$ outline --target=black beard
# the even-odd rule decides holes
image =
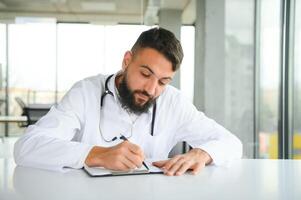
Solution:
[[[150,96],[146,91],[136,90],[137,91],[132,91],[128,86],[126,76],[128,74],[124,73],[121,81],[120,82],[118,89],[120,97],[119,97],[122,107],[132,113],[139,115],[143,113],[147,113],[150,107],[154,104],[155,100],[156,99]],[[134,95],[135,93],[139,93],[149,97],[149,100],[142,105],[138,105],[135,103],[135,99]]]

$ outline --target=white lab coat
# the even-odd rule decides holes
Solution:
[[[15,160],[18,165],[34,167],[58,171],[64,171],[68,168],[73,168],[77,169],[82,168],[86,157],[93,146],[97,145],[107,147],[115,145],[121,142],[119,138],[113,142],[106,142],[102,139],[99,129],[106,140],[111,140],[113,137],[122,135],[128,136],[133,135],[128,139],[142,148],[147,158],[156,159],[166,159],[170,151],[174,145],[181,141],[185,141],[194,148],[200,148],[207,152],[213,158],[213,163],[218,165],[242,156],[242,145],[239,139],[213,120],[206,117],[203,113],[198,111],[189,101],[182,96],[178,90],[171,86],[167,86],[161,95],[157,100],[157,108],[154,132],[154,136],[150,135],[153,108],[150,108],[148,113],[143,114],[139,116],[130,116],[128,112],[122,108],[116,93],[115,81],[116,73],[110,80],[108,85],[109,90],[113,92],[114,96],[108,95],[104,98],[104,106],[100,109],[100,97],[104,90],[104,86],[107,76],[101,75],[90,77],[76,83],[64,97],[61,102],[51,108],[48,114],[43,117],[34,125],[29,126],[24,135],[15,143],[14,156]],[[137,120],[133,124],[133,118]]]

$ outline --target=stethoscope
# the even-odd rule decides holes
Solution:
[[[110,80],[113,76],[115,74],[111,74],[113,75],[108,76],[105,82],[105,90],[102,94],[100,100],[100,110],[101,112],[104,103],[104,99],[108,94],[114,97],[114,94],[109,90],[108,85],[108,84]],[[154,134],[154,130],[156,114],[156,102],[155,100],[153,107],[152,117],[151,126],[151,136],[155,135]],[[99,124],[99,131],[102,138],[105,142],[112,142],[119,138],[116,136],[114,137],[110,140],[106,139],[103,134],[100,127],[100,122],[101,118],[100,117]],[[121,137],[125,137],[127,139],[131,137],[132,136],[132,132],[131,135],[127,136],[121,135],[120,134],[120,139],[122,139]]]

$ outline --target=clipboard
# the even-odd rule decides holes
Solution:
[[[117,176],[136,175],[142,175],[159,174],[163,174],[163,172],[160,168],[154,167],[156,166],[151,165],[151,163],[146,161],[147,168],[143,165],[139,168],[133,170],[127,171],[119,171],[109,170],[102,167],[89,167],[86,165],[84,165],[84,170],[89,176],[94,177],[104,177]]]

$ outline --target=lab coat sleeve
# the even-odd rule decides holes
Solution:
[[[185,141],[194,148],[199,148],[205,151],[210,155],[213,160],[213,164],[219,165],[223,165],[228,163],[228,161],[241,158],[242,154],[242,144],[240,140],[226,129],[217,123],[213,120],[207,117],[201,112],[196,109],[195,106],[186,99],[182,97],[178,97],[177,108],[179,112],[177,121],[178,121],[179,126],[177,126],[175,140],[178,141]]]
[[[84,112],[85,106],[82,82],[77,82],[72,88],[64,97],[60,103],[52,107],[51,110],[34,125],[29,126],[22,137],[16,142],[14,149],[14,157],[17,165],[33,167],[57,171],[65,171],[69,168],[76,168],[74,169],[82,168],[84,163],[85,159],[92,147],[91,145],[73,141],[73,139],[80,131],[83,125],[84,117],[85,119]]]

